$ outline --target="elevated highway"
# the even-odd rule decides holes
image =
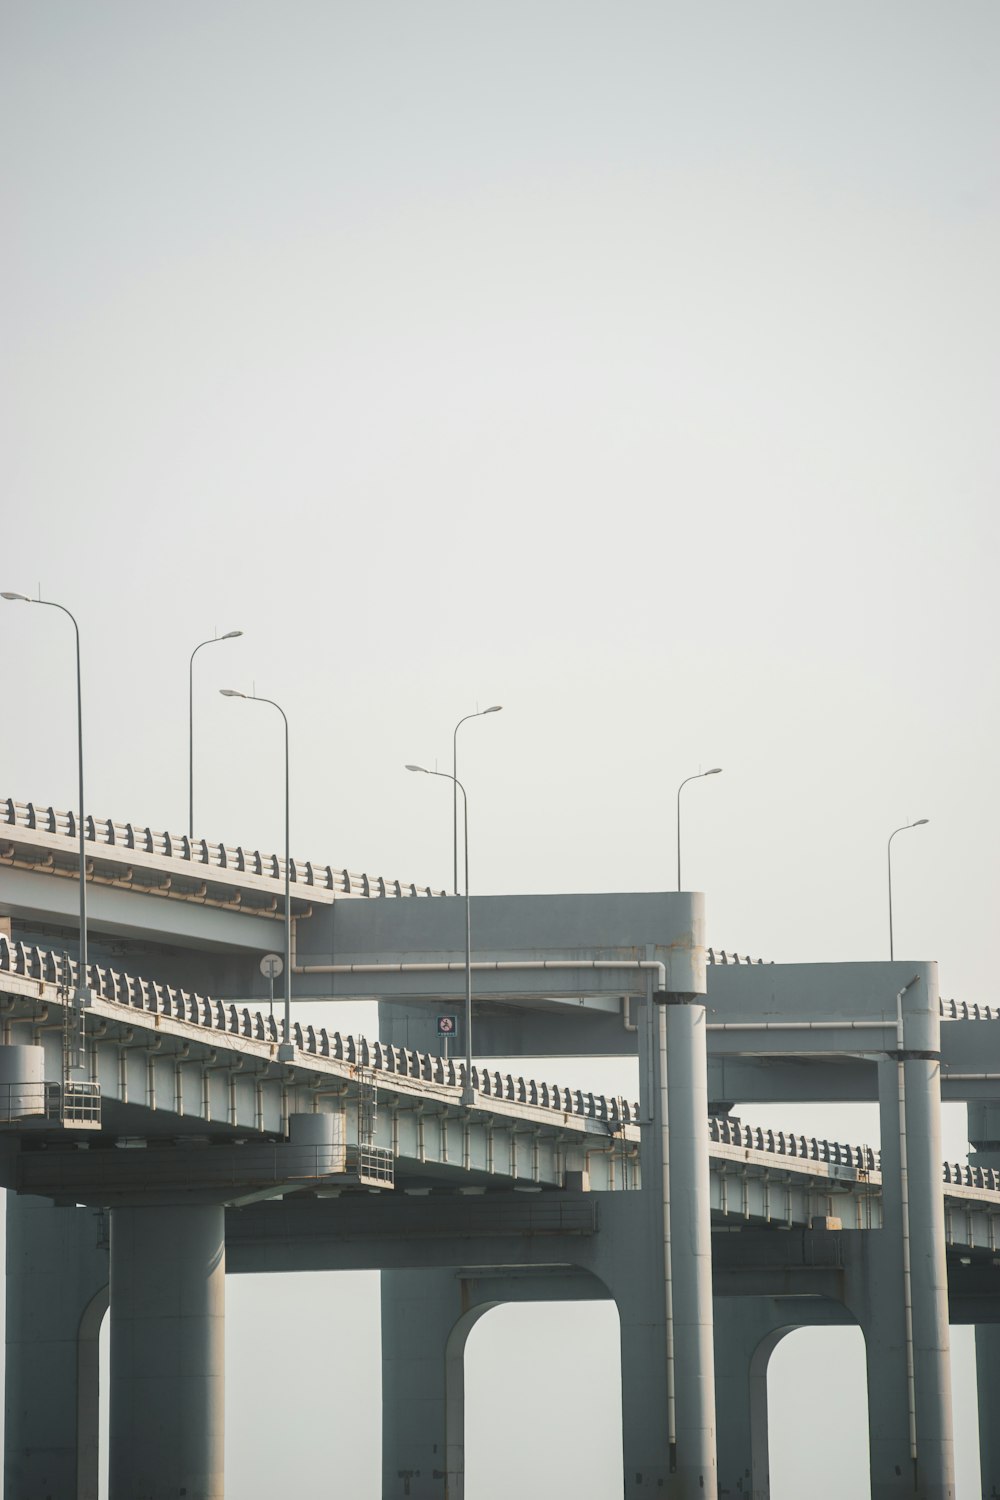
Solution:
[[[82,1151],[77,1129],[45,1118],[8,1119],[3,1186],[62,1202],[101,1205],[141,1201],[156,1190],[178,1201],[217,1200],[231,1207],[268,1197],[378,1187],[406,1192],[466,1192],[500,1187],[620,1191],[641,1189],[639,1103],[483,1068],[474,1069],[475,1107],[463,1104],[464,1069],[461,1062],[308,1026],[295,1025],[295,1064],[275,1062],[279,1028],[270,1016],[94,965],[89,976],[96,997],[85,1020],[87,1081],[100,1089],[101,1126]],[[809,1227],[817,1217],[860,1230],[882,1227],[880,1156],[870,1148],[752,1127],[724,1116],[706,1120],[711,1168],[711,1210],[716,1223]],[[27,1037],[46,1055],[45,1086],[57,1090],[62,1076],[62,1038],[76,966],[60,981],[58,954],[0,938],[0,1013],[7,1045]],[[996,1250],[1000,1173],[991,1168],[944,1163],[942,1170],[949,1247]],[[364,1103],[374,1103],[373,1141],[384,1141],[392,1170],[380,1180],[357,1179],[358,1152]],[[328,1116],[330,1128],[324,1145],[287,1145],[291,1119],[299,1116]]]
[[[383,1270],[383,1496],[458,1500],[464,1488],[462,1355],[473,1322],[498,1301],[611,1296],[621,1326],[625,1495],[639,1500],[652,1489],[677,1500],[768,1488],[762,1372],[779,1337],[801,1323],[855,1322],[867,1339],[872,1500],[953,1500],[948,1320],[976,1323],[984,1477],[1000,1487],[990,1390],[1000,1390],[997,1217],[1000,1212],[1000,1031],[994,1011],[940,1002],[934,963],[748,964],[706,947],[703,899],[695,893],[485,897],[472,900],[475,1069],[441,1058],[434,1017],[464,992],[464,903],[424,886],[297,860],[290,865],[293,1025],[287,1038],[270,1017],[258,961],[282,933],[285,866],[276,856],[99,819],[85,825],[91,901],[89,1007],[75,1012],[77,827],[70,813],[0,801],[0,1005],[8,1116],[0,1133],[0,1180],[10,1188],[7,1477],[13,1499],[93,1491],[95,1330],[111,1293],[113,1500],[139,1493],[221,1496],[221,1277],[229,1271],[371,1267]],[[882,1151],[757,1130],[737,1117],[754,1102],[877,1100]],[[571,1088],[573,1056],[634,1057],[638,1102]],[[318,1002],[377,1001],[377,1040],[308,1023]],[[941,1098],[966,1101],[975,1151],[969,1162],[942,1164]],[[534,1079],[494,1059],[546,1059]],[[99,1118],[81,1119],[87,1098],[99,1101]]]

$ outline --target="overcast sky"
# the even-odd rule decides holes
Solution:
[[[943,994],[995,1003],[997,673],[998,9],[993,3],[509,3],[9,2],[2,6],[2,587],[45,594],[76,611],[83,636],[89,810],[182,831],[187,811],[187,660],[199,640],[238,627],[246,637],[201,651],[196,663],[196,823],[205,836],[278,848],[283,838],[280,722],[270,709],[218,697],[227,684],[277,698],[291,719],[293,847],[300,855],[446,886],[452,862],[448,787],[404,774],[404,761],[449,764],[454,721],[480,705],[504,710],[463,728],[461,768],[469,788],[474,892],[666,889],[675,881],[674,796],[681,778],[716,764],[725,774],[685,789],[685,884],[707,892],[710,942],[780,961],[887,957],[885,840],[901,823],[931,819],[894,842],[897,953],[939,960]],[[6,708],[0,795],[76,805],[72,632],[57,612],[3,605],[0,630]],[[233,1500],[256,1500],[255,1479],[230,1467]],[[577,1493],[607,1500],[591,1463]],[[469,1500],[501,1495],[484,1474]]]

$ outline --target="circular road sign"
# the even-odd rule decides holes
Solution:
[[[277,954],[267,954],[260,961],[260,971],[267,979],[276,979],[282,974],[284,965],[282,957]]]

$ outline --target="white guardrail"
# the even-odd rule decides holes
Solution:
[[[88,966],[88,980],[97,997],[132,1011],[165,1016],[214,1032],[276,1043],[282,1038],[274,1017],[165,985],[123,974],[95,963]],[[305,1054],[342,1060],[386,1077],[413,1078],[455,1087],[464,1087],[466,1073],[462,1062],[366,1039],[294,1023],[292,1030],[295,1046]],[[473,1087],[483,1096],[605,1122],[610,1132],[639,1123],[639,1108],[635,1102],[473,1067]],[[708,1123],[711,1142],[865,1172],[880,1171],[880,1155],[868,1147],[749,1126],[732,1117],[712,1117]],[[0,986],[4,973],[55,986],[63,981],[62,956],[50,950],[10,940],[0,933]],[[947,1162],[943,1167],[943,1184],[1000,1192],[1000,1171]],[[70,985],[76,984],[76,965],[71,961]]]
[[[213,1032],[275,1044],[283,1040],[283,1027],[270,1015],[163,984],[124,974],[97,963],[87,965],[87,983],[97,997],[129,1011],[168,1017]],[[328,1057],[366,1068],[383,1075],[412,1078],[458,1088],[465,1086],[465,1063],[336,1032],[295,1022],[292,1027],[292,1042],[306,1056]],[[621,1099],[519,1078],[493,1070],[473,1067],[473,1087],[483,1096],[607,1122],[613,1128],[638,1123],[638,1105]],[[66,983],[61,955],[51,950],[11,940],[0,934],[0,989],[3,973],[54,986]],[[77,986],[77,964],[70,959],[69,988]]]
[[[165,831],[88,815],[85,820],[85,843],[94,846],[93,855],[99,858],[102,850],[121,857],[131,851],[186,862],[201,878],[210,870],[247,874],[281,883],[284,879],[285,861],[279,855]],[[315,862],[289,860],[289,881],[299,895],[304,889],[329,891],[340,896],[382,897],[433,897],[448,894],[442,890]],[[79,837],[76,813],[7,798],[0,800],[0,839],[4,826],[64,839],[74,848]]]

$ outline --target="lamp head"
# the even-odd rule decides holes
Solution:
[[[912,827],[921,826],[926,824],[930,821],[926,818],[922,818],[914,821],[910,826]]]
[[[703,774],[707,776],[721,773],[723,768],[718,767],[708,770]]]
[[[0,595],[5,600],[15,601],[32,602],[28,596],[15,592],[3,591]]]
[[[420,772],[427,774],[426,768],[418,765],[408,763],[404,768],[411,772]]]
[[[244,634],[242,630],[233,630],[224,634],[221,638],[222,640],[240,637]]]
[[[220,695],[232,698],[246,698],[248,695],[237,690],[229,689],[220,689]]]
[[[485,714],[489,714],[501,711],[503,706],[501,705],[493,705],[482,711]]]

